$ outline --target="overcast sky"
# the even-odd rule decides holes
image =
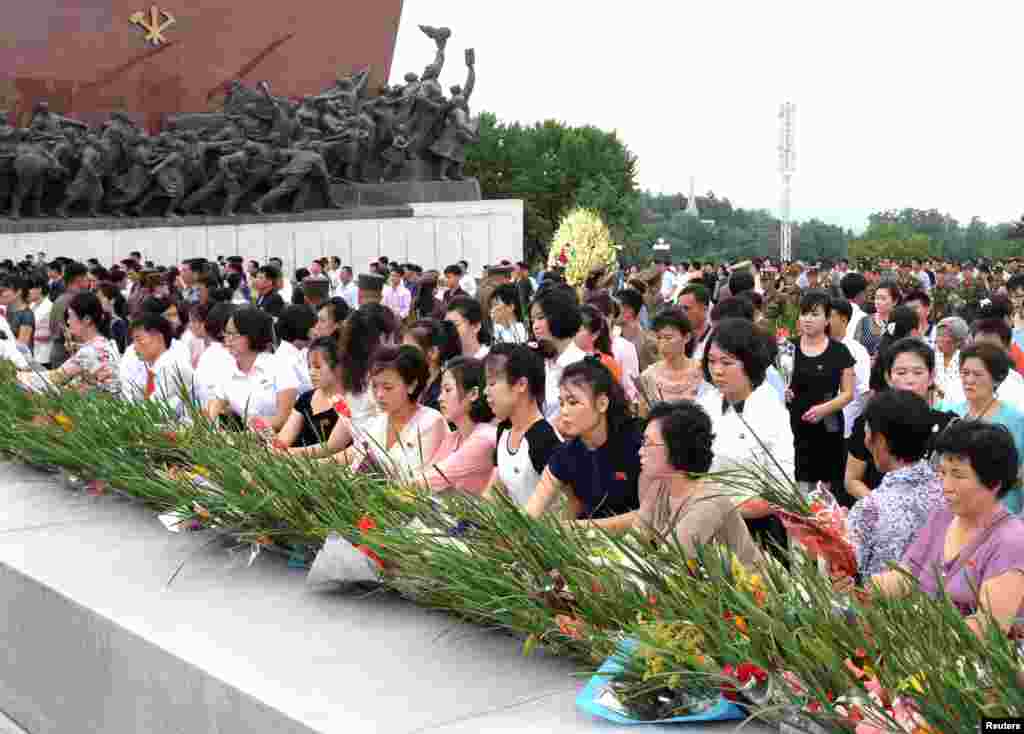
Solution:
[[[698,194],[710,189],[741,207],[778,209],[779,179],[777,172],[778,107],[786,99],[796,104],[797,171],[794,178],[793,213],[795,219],[815,218],[860,229],[869,213],[881,208],[936,207],[966,221],[976,214],[991,223],[1018,219],[1024,211],[1021,160],[1024,95],[1021,79],[1024,4],[983,0],[970,3],[862,0],[858,3],[634,0],[630,2],[405,0],[392,73],[394,83],[407,71],[419,72],[433,57],[433,44],[416,27],[419,22],[453,28],[442,79],[446,88],[465,79],[463,48],[476,47],[478,80],[471,111],[493,111],[501,120],[531,122],[550,118],[616,130],[639,159],[640,185],[658,192],[687,191],[694,175]]]

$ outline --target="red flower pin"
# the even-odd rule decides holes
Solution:
[[[335,403],[334,408],[340,417],[351,418],[352,414],[350,409],[347,403],[344,399],[340,399]]]
[[[361,553],[372,560],[378,567],[383,568],[384,566],[383,560],[370,548],[364,545],[359,545],[355,548]]]
[[[616,481],[626,481],[627,477],[626,473],[622,472],[616,472],[615,477]]]

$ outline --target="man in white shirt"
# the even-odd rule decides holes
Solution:
[[[850,439],[854,422],[863,412],[867,403],[870,390],[871,358],[864,346],[852,337],[846,335],[849,322],[853,311],[851,303],[847,299],[834,298],[831,305],[830,333],[844,335],[838,340],[848,348],[855,360],[854,371],[855,377],[854,396],[852,401],[843,408],[844,422],[844,438]]]
[[[327,274],[330,281],[330,297],[341,297],[341,289],[342,285],[340,276],[341,274],[341,260],[336,256],[329,256],[328,261]]]
[[[468,296],[476,298],[477,286],[476,280],[471,274],[469,270],[469,266],[467,261],[463,260],[458,262],[463,274],[459,282],[459,286]]]
[[[844,299],[850,303],[852,311],[845,333],[846,338],[854,338],[861,321],[866,315],[862,308],[865,301],[868,283],[866,278],[860,273],[852,272],[845,275],[840,282],[840,290]],[[836,338],[840,336],[835,334]]]
[[[930,324],[930,314],[931,298],[924,289],[912,291],[906,295],[904,304],[913,310],[918,318],[918,331],[922,339],[934,350],[936,345],[937,327]]]
[[[659,259],[656,263],[657,269],[661,272],[660,291],[661,299],[666,303],[670,302],[676,289],[676,278],[675,273],[671,270],[669,260],[667,259]]]
[[[351,309],[357,309],[359,305],[358,287],[354,279],[353,269],[349,266],[343,266],[339,272],[339,280],[340,286],[338,294],[341,296]]]
[[[133,383],[122,382],[123,396],[128,400],[145,401],[153,400],[164,403],[170,407],[180,421],[189,417],[189,406],[195,402],[194,378],[189,359],[179,350],[173,349],[173,329],[169,321],[160,314],[148,312],[140,315],[131,325],[132,345],[141,368],[136,375],[132,375]]]

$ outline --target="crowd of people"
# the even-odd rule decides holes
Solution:
[[[1024,602],[1024,531],[1020,475],[1024,432],[1024,273],[978,264],[880,262],[855,272],[847,262],[778,266],[770,261],[743,262],[718,271],[704,263],[659,262],[647,270],[595,275],[581,288],[569,287],[557,270],[533,274],[524,263],[499,262],[473,278],[465,261],[435,272],[382,258],[357,277],[335,257],[316,260],[285,279],[280,259],[263,263],[232,257],[157,267],[137,253],[110,267],[39,256],[0,264],[0,344],[26,389],[101,390],[129,400],[164,401],[182,421],[203,415],[230,431],[256,430],[275,450],[421,483],[436,493],[460,491],[486,500],[503,491],[534,518],[558,510],[568,523],[675,538],[689,552],[710,541],[728,546],[744,564],[757,565],[771,555],[785,562],[791,537],[768,503],[730,484],[728,474],[756,464],[809,496],[828,496],[847,509],[846,529],[858,563],[856,576],[834,579],[837,593],[871,582],[894,596],[905,592],[908,570],[928,592],[949,591],[980,632],[990,617],[1009,629]],[[795,322],[782,325],[788,308]]]

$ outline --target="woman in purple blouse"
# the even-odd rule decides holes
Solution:
[[[987,610],[1005,631],[1016,621],[1024,601],[1024,520],[1008,512],[1000,502],[1000,496],[1017,480],[1018,454],[1010,432],[1004,426],[973,420],[962,420],[947,427],[936,441],[935,451],[941,458],[939,471],[947,506],[935,511],[903,556],[901,566],[916,578],[922,591],[934,595],[938,593],[941,581],[952,600],[969,619],[968,624],[978,635],[983,634],[986,615],[976,613]],[[896,569],[873,576],[873,581],[883,594],[899,597],[909,591],[907,578]]]

